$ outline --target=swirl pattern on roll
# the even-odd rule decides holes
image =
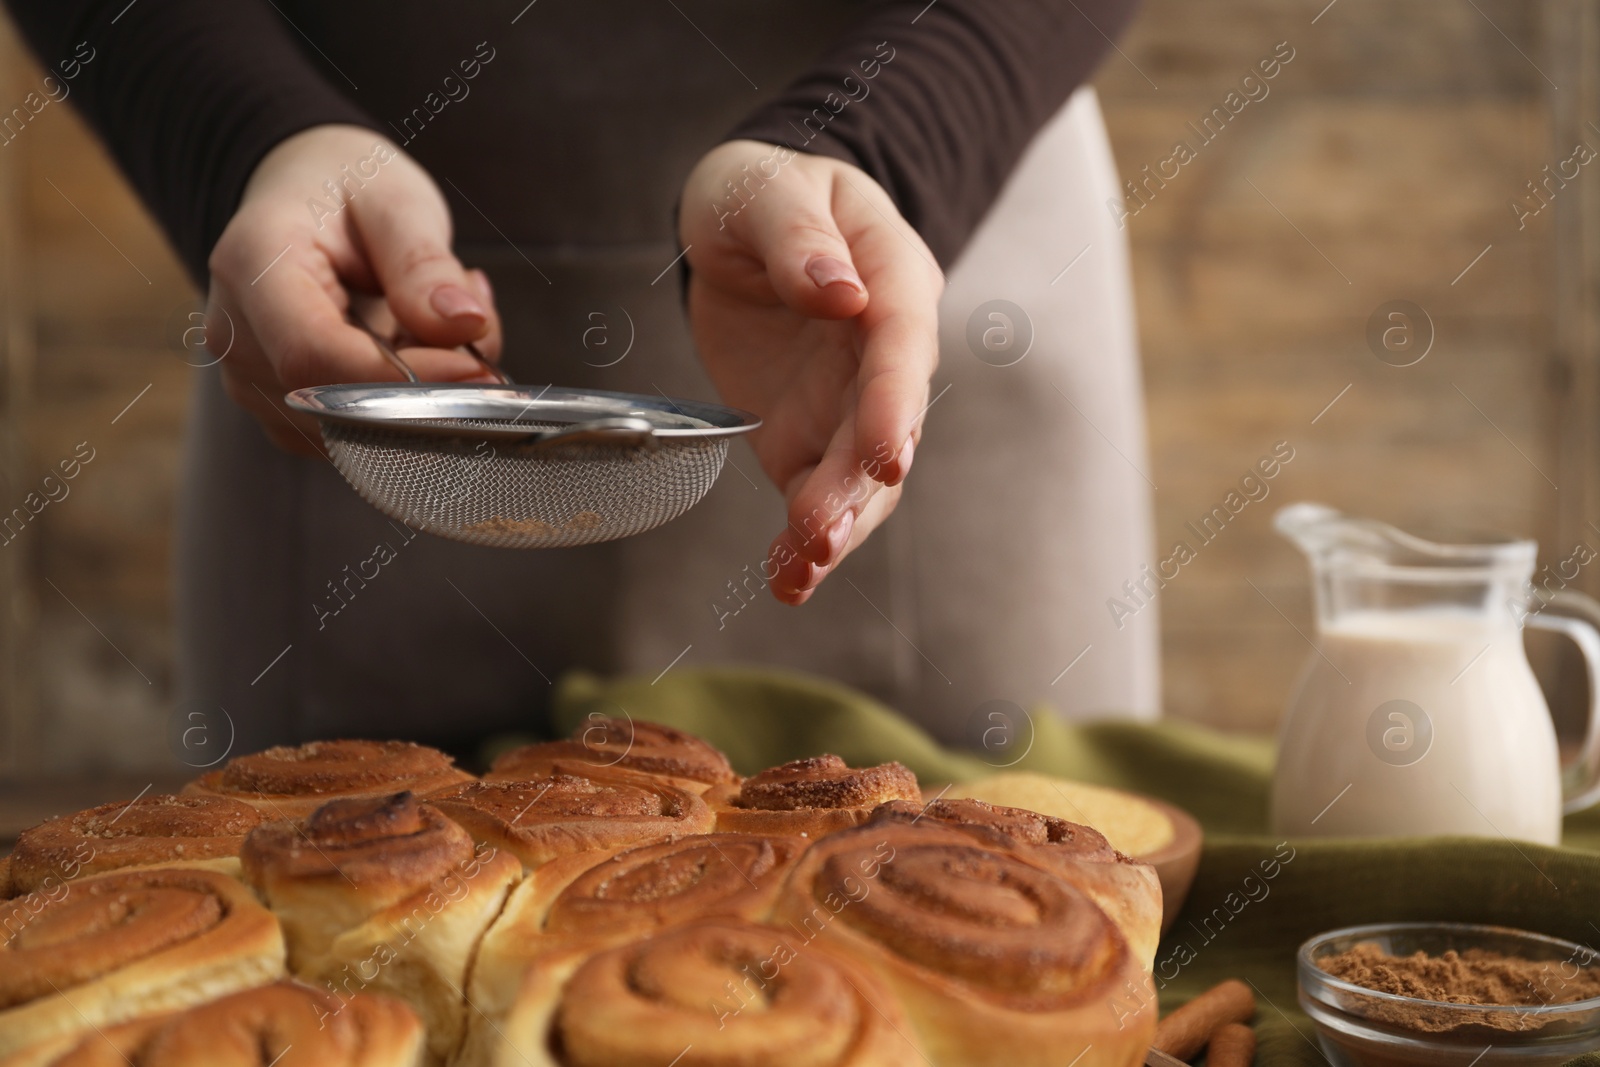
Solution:
[[[965,834],[932,824],[873,824],[819,843],[803,862],[794,882],[800,899],[791,899],[790,920],[821,926],[841,924],[925,972],[959,983],[973,994],[1024,1010],[1041,1011],[1075,1003],[1100,989],[1127,952],[1123,936],[1087,895],[1051,872],[1004,851],[984,847]]]
[[[213,871],[175,867],[124,870],[81,879],[9,901],[1,914],[6,935],[0,942],[0,1054],[72,1031],[188,1004],[278,977],[283,973],[284,947],[278,923],[238,880]]]
[[[9,867],[10,895],[33,892],[54,879],[61,881],[120,868],[174,862],[190,863],[237,857],[245,835],[263,820],[251,806],[225,797],[157,794],[132,802],[120,801],[53,818],[20,833]]]
[[[897,1067],[925,1062],[893,997],[855,964],[772,928],[721,919],[673,928],[651,938],[599,953],[580,965],[560,990],[550,1023],[549,1044],[562,1067],[625,1067],[676,1062],[681,1067],[752,1064],[776,1067]]]
[[[359,993],[344,998],[294,982],[283,982],[234,994],[183,1012],[133,1021],[84,1038],[65,1054],[48,1062],[50,1067],[414,1067],[419,1061],[423,1032],[420,1021],[403,1002],[384,995]]]
[[[551,773],[527,779],[474,782],[432,794],[426,799],[467,829],[474,838],[518,856],[526,867],[535,868],[559,856],[594,849],[626,847],[711,831],[714,818],[700,796],[651,776],[589,769],[579,765],[557,763]]]
[[[304,817],[329,800],[345,797],[385,794],[407,789],[420,794],[473,780],[472,776],[456,768],[448,756],[438,750],[404,741],[333,740],[312,742],[294,747],[281,746],[237,758],[184,787],[184,794],[219,795],[234,798],[257,808],[270,818],[289,819]]]
[[[803,838],[730,834],[713,834],[627,850],[595,865],[566,886],[550,907],[543,931],[549,934],[599,936],[646,931],[658,927],[707,917],[763,918],[786,873],[808,844]]]
[[[1120,857],[1101,833],[1091,827],[1024,809],[997,805],[974,799],[937,799],[925,804],[902,801],[887,803],[876,808],[869,819],[871,823],[912,823],[924,821],[962,830],[985,842],[1016,847],[1044,849],[1051,855],[1092,862],[1117,862]]]
[[[737,784],[714,787],[705,796],[716,812],[718,829],[730,832],[824,834],[863,823],[877,805],[897,800],[914,801],[921,799],[915,775],[907,768],[895,762],[864,768],[851,768],[837,755],[825,755],[791,762],[761,772]]]
[[[1163,897],[1155,870],[1115,851],[1099,832],[1088,826],[1018,808],[1000,806],[973,799],[936,800],[926,805],[898,802],[876,808],[868,824],[915,824],[938,825],[967,834],[985,845],[1010,850],[1057,873],[1090,897],[1120,929],[1137,957],[1147,969],[1151,966],[1160,934]]]
[[[284,923],[291,969],[297,976],[335,988],[393,992],[405,998],[426,1022],[433,1062],[443,1062],[458,1043],[466,1022],[462,992],[474,946],[502,906],[508,887],[521,875],[517,859],[476,844],[465,829],[407,791],[392,795],[332,800],[303,820],[263,824],[247,838],[241,858],[245,877]]]
[[[668,778],[698,790],[738,780],[726,757],[712,745],[693,735],[661,724],[609,717],[594,716],[578,727],[567,740],[531,744],[508,752],[496,759],[486,779],[517,779],[549,773],[556,762],[578,763],[600,770],[612,768]]]
[[[328,802],[303,820],[270,822],[253,831],[244,843],[241,859],[247,879],[259,888],[287,881],[318,879],[346,886],[355,885],[366,898],[392,899],[443,876],[473,855],[471,836],[436,808],[418,801],[413,793],[404,791],[387,795],[348,798]]]

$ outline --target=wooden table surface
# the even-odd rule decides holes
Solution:
[[[19,832],[55,815],[65,814],[118,799],[131,799],[142,794],[175,792],[192,776],[187,774],[133,775],[121,773],[67,777],[0,779],[0,852],[8,851]]]

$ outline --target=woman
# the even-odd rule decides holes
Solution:
[[[660,673],[681,663],[747,660],[811,669],[878,693],[948,740],[977,740],[994,720],[985,702],[1048,700],[1069,712],[1153,713],[1157,703],[1155,610],[1113,622],[1104,605],[1151,558],[1139,386],[1122,238],[1103,204],[1118,192],[1088,75],[1130,14],[1127,0],[749,3],[715,0],[405,2],[8,0],[42,63],[92,46],[72,92],[208,294],[207,343],[217,362],[198,378],[179,545],[180,696],[185,708],[225,708],[242,747],[334,734],[405,736],[458,748],[490,730],[527,725],[567,666]],[[519,381],[725,399],[766,419],[705,500],[681,520],[641,538],[575,550],[515,553],[464,546],[399,529],[358,499],[316,451],[316,429],[283,408],[283,393],[302,386],[398,376],[343,313],[362,294],[380,295],[424,380],[475,380],[483,369],[455,346],[474,340]],[[898,503],[905,514],[868,539]]]

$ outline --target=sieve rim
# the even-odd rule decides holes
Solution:
[[[321,422],[431,438],[535,442],[560,435],[562,430],[445,425],[423,420],[480,419],[523,419],[529,422],[581,423],[609,419],[643,418],[652,423],[648,437],[671,440],[725,438],[759,429],[763,420],[750,412],[714,403],[655,395],[523,385],[487,385],[471,383],[383,383],[325,385],[298,389],[285,396],[287,406]],[[654,425],[663,416],[692,420],[704,425]]]

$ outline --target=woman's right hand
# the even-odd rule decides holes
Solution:
[[[282,402],[285,392],[313,385],[398,380],[402,377],[366,334],[346,320],[347,310],[370,294],[362,313],[381,331],[403,338],[405,360],[420,379],[434,381],[493,380],[480,363],[457,346],[473,341],[492,361],[499,358],[501,336],[488,279],[479,271],[466,271],[451,251],[451,220],[444,197],[426,172],[385,138],[361,127],[329,125],[303,131],[278,144],[253,171],[238,208],[210,255],[211,280],[205,319],[208,349],[219,362],[227,394],[254,416],[272,441],[288,451],[311,456],[321,452],[320,436],[313,420],[290,411]],[[340,188],[336,198],[325,182]]]

